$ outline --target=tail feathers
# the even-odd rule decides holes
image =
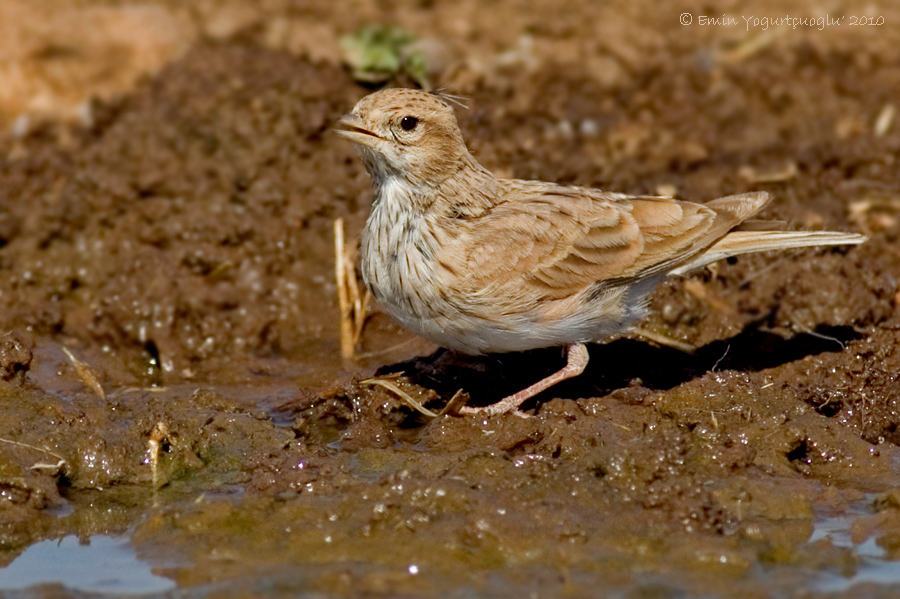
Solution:
[[[682,275],[703,267],[717,261],[738,255],[757,252],[819,246],[854,245],[866,242],[867,236],[852,233],[825,231],[732,231],[697,256],[690,262],[671,272],[676,275]]]

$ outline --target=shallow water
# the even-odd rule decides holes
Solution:
[[[193,597],[237,596],[247,592],[270,597],[275,589],[291,590],[298,596],[323,597],[330,596],[311,589],[321,586],[323,575],[342,575],[350,578],[396,580],[399,572],[358,563],[310,565],[299,564],[295,567],[265,568],[256,576],[243,577],[228,584],[208,584],[196,586],[179,586],[171,578],[155,574],[153,560],[139,560],[127,538],[98,535],[83,543],[73,536],[36,543],[0,572],[0,591],[4,591],[4,596],[30,598],[47,597],[48,585],[59,585],[57,597],[76,593],[80,596],[155,596],[178,588]],[[761,581],[779,596],[791,596],[791,589],[803,588],[823,596],[842,595],[856,585],[868,583],[885,591],[900,587],[900,563],[886,560],[884,552],[871,540],[855,545],[849,539],[850,520],[846,518],[826,518],[817,522],[810,543],[828,538],[837,546],[851,548],[860,560],[854,573],[846,576],[829,571],[809,571],[803,583],[797,583],[798,572],[760,571]],[[561,589],[547,579],[540,585],[537,580],[548,577],[548,573],[538,575],[539,568],[532,571],[531,582],[515,581],[522,576],[495,578],[483,587],[467,586],[433,596],[458,597],[462,593],[467,597],[514,597],[530,591],[541,595]],[[664,576],[649,574],[634,580],[636,588],[654,588],[664,596],[679,596],[690,588],[676,583]],[[428,575],[412,563],[406,568],[409,578]],[[586,573],[573,573],[573,580],[581,584],[588,584]],[[728,591],[705,593],[706,598],[733,596]],[[626,589],[609,589],[609,597],[622,596]],[[190,569],[190,565],[182,563],[177,569]],[[453,588],[451,581],[444,581],[447,588]]]
[[[112,595],[148,595],[170,590],[176,587],[175,581],[154,574],[151,565],[138,559],[127,536],[115,537],[96,535],[82,541],[72,534],[61,539],[41,541],[31,546],[8,565],[0,570],[0,590],[22,590],[33,586],[57,583],[72,591]]]
[[[891,588],[900,588],[900,561],[890,559],[886,550],[879,546],[875,537],[871,537],[860,543],[853,543],[851,530],[855,518],[847,516],[823,518],[817,521],[809,543],[827,539],[835,546],[851,549],[858,559],[858,565],[853,573],[847,576],[843,576],[830,572],[821,573],[808,587],[813,590],[826,593],[843,593],[858,584],[870,583]]]

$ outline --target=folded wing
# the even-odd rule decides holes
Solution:
[[[577,188],[515,182],[519,187],[511,190],[507,201],[495,207],[482,226],[474,227],[466,267],[472,278],[494,285],[507,283],[522,284],[543,299],[561,299],[578,293],[600,281],[614,285],[670,271],[689,263],[699,254],[722,238],[733,228],[760,210],[770,199],[765,192],[728,196],[703,205],[663,197],[641,196],[636,197]]]

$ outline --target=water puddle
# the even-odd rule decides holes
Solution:
[[[149,564],[139,561],[127,537],[95,536],[83,543],[74,534],[58,540],[49,540],[36,543],[30,547],[5,568],[0,569],[0,590],[20,590],[39,585],[59,583],[72,590],[113,595],[138,595],[162,592],[175,588],[174,581],[154,574]]]
[[[833,546],[851,549],[859,560],[859,565],[853,575],[845,576],[833,573],[824,573],[813,588],[822,592],[843,592],[858,584],[867,583],[882,585],[900,585],[900,562],[888,560],[886,552],[878,546],[874,535],[861,543],[854,543],[851,536],[851,529],[855,516],[822,517],[816,522],[814,531],[809,540],[810,543],[825,539],[829,539]]]

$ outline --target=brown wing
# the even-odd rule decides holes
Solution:
[[[473,228],[465,267],[471,283],[476,285],[513,283],[526,286],[543,299],[558,299],[573,295],[598,282],[628,280],[671,270],[713,243],[742,220],[756,212],[767,200],[767,194],[749,194],[722,199],[703,205],[656,197],[634,197],[591,190],[512,180],[507,201],[497,206]]]

